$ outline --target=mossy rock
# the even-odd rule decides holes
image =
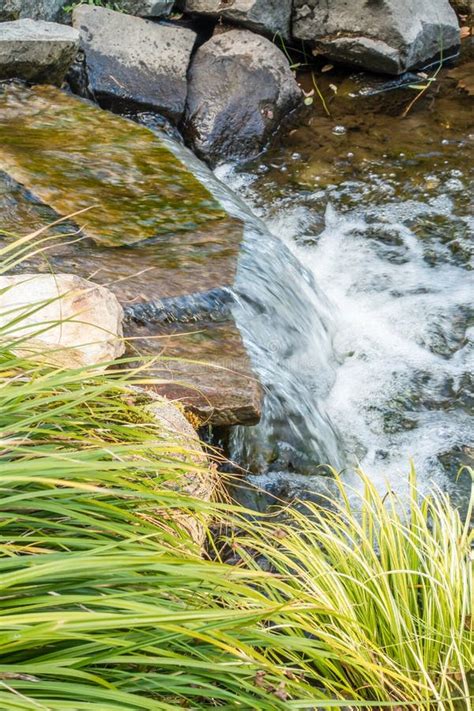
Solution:
[[[180,162],[152,131],[101,109],[49,86],[26,87],[7,83],[0,92],[0,156],[2,169],[61,215],[66,216],[87,208],[92,208],[75,219],[79,226],[84,226],[84,233],[98,243],[109,246],[129,245],[172,233],[192,232],[209,223],[228,220],[226,213],[194,175]]]

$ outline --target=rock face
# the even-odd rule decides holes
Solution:
[[[187,88],[186,75],[196,36],[194,32],[186,28],[157,24],[153,22],[103,8],[81,5],[73,11],[73,26],[80,30],[82,48],[85,53],[86,70],[90,90],[100,103],[116,102],[127,105],[137,104],[149,107],[176,121],[181,117],[185,104]]]
[[[0,20],[14,20],[28,18],[37,20],[52,21],[58,22],[64,20],[65,16],[64,7],[68,4],[68,0],[0,0]]]
[[[8,326],[3,337],[9,339],[27,338],[15,350],[30,358],[60,365],[73,367],[106,363],[122,355],[124,351],[122,332],[123,310],[114,294],[107,289],[72,274],[25,274],[0,277],[0,322],[3,328],[15,317],[22,316],[21,325],[16,324],[14,333],[8,334]]]
[[[186,0],[184,7],[186,12],[219,18],[231,21],[255,31],[271,35],[278,33],[285,38],[289,37],[292,5],[292,0]]]
[[[37,83],[46,83],[61,84],[77,52],[79,44],[79,33],[73,28],[55,23],[25,19],[0,23],[0,79],[18,78]]]
[[[301,93],[283,53],[267,39],[245,30],[233,30],[212,38],[197,51],[189,73],[189,83],[184,126],[185,135],[197,154],[213,165],[231,159],[248,159],[258,154],[281,121],[300,101]]]
[[[455,13],[447,0],[339,0],[323,1],[319,0],[294,0],[293,23],[293,37],[310,42],[315,50],[333,60],[355,65],[372,71],[393,74],[398,74],[421,65],[438,54],[441,50],[445,53],[460,42],[459,27]]]
[[[160,17],[169,15],[172,9],[175,0],[122,0],[120,7],[124,12],[141,17]]]

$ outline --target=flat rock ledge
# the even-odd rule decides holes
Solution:
[[[0,143],[0,164],[8,176],[7,192],[15,191],[15,202],[0,213],[0,231],[27,234],[52,224],[60,216],[72,215],[86,208],[74,221],[56,228],[62,237],[49,246],[47,263],[42,254],[28,260],[21,268],[30,273],[76,274],[108,287],[126,309],[141,312],[141,305],[171,302],[187,306],[170,311],[168,319],[132,321],[128,318],[123,327],[129,356],[149,356],[154,364],[149,366],[150,388],[192,410],[203,424],[217,425],[254,424],[260,419],[261,389],[237,327],[228,308],[222,312],[214,302],[211,311],[194,307],[203,301],[190,296],[199,293],[228,294],[234,282],[243,234],[243,223],[231,217],[193,173],[194,160],[187,164],[187,152],[182,148],[176,156],[154,132],[47,85],[31,87],[7,83],[0,92],[0,121],[9,139]],[[74,236],[65,239],[64,230]],[[0,198],[3,178],[0,172]],[[71,150],[71,146],[80,146],[81,150]],[[79,240],[74,234],[80,228]]]
[[[55,23],[29,19],[23,19],[10,22],[0,22],[0,80],[15,78],[38,83],[48,83],[60,85],[64,79],[69,68],[76,56],[79,45],[79,32],[71,27]]]

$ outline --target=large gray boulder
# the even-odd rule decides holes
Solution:
[[[174,0],[121,0],[120,8],[125,12],[134,15],[142,17],[160,17],[169,15],[173,7]]]
[[[196,36],[192,30],[176,26],[158,24],[151,21],[102,8],[83,5],[73,11],[73,26],[80,31],[81,47],[85,54],[85,65],[89,90],[100,103],[120,103],[128,105],[136,104],[152,108],[175,121],[179,120],[184,110],[187,90],[187,71]]]
[[[185,0],[184,8],[186,12],[225,19],[261,33],[270,35],[279,34],[285,38],[289,37],[292,4],[292,0]]]
[[[0,23],[0,79],[17,78],[38,83],[50,83],[60,85],[77,53],[79,44],[79,34],[74,28],[54,23],[25,19]]]
[[[183,130],[187,139],[197,154],[212,165],[229,160],[254,158],[262,149],[283,118],[300,103],[301,93],[286,58],[280,50],[267,39],[246,30],[233,30],[213,37],[198,50],[191,65],[189,76],[188,96]]]
[[[59,22],[64,20],[66,15],[63,8],[68,4],[68,0],[0,0],[0,20],[12,20],[29,18],[30,19]]]
[[[446,55],[447,51],[460,43],[459,27],[455,13],[447,0],[330,0],[294,0],[293,23],[293,37],[308,42],[319,52],[332,60],[339,61],[377,72],[398,74],[412,68],[418,67],[441,51]]]

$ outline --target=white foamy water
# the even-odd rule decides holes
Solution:
[[[469,318],[474,306],[474,280],[466,259],[460,260],[446,249],[443,228],[465,229],[467,218],[455,216],[452,198],[445,192],[419,201],[412,199],[346,209],[329,197],[322,230],[316,215],[325,194],[321,191],[306,199],[282,198],[270,205],[263,205],[252,185],[254,177],[234,174],[227,169],[220,169],[220,175],[252,205],[271,232],[286,244],[305,270],[309,271],[326,300],[331,322],[331,352],[325,359],[330,378],[317,367],[305,373],[306,387],[316,393],[317,407],[324,412],[339,437],[340,459],[344,457],[349,470],[359,464],[381,487],[404,488],[410,458],[416,466],[423,486],[427,491],[434,481],[444,488],[453,488],[453,479],[448,476],[440,459],[445,455],[474,446],[474,431],[469,410],[469,379],[473,372],[474,356],[474,327],[469,328]],[[429,240],[417,234],[420,221],[435,225]],[[317,323],[312,346],[318,348]],[[318,384],[322,380],[327,387],[318,393]],[[437,234],[437,219],[444,221]]]

